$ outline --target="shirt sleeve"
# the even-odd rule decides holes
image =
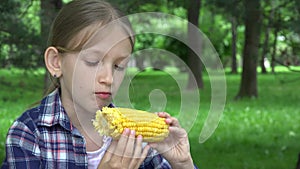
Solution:
[[[1,168],[3,169],[14,168],[26,168],[28,169],[35,168],[33,169],[40,168],[40,151],[36,138],[34,134],[24,123],[17,121],[15,121],[9,130],[8,133],[6,141],[6,158],[5,158]]]
[[[152,148],[149,151],[147,156],[142,164],[139,168],[140,169],[154,169],[152,168],[159,169],[171,169],[171,167],[168,161],[159,154],[158,153],[157,151]]]

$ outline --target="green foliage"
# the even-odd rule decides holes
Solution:
[[[299,73],[290,73],[284,68],[276,71],[281,73],[258,76],[258,87],[261,92],[259,99],[244,99],[237,102],[233,100],[240,81],[240,75],[226,74],[227,84],[227,101],[223,115],[218,127],[212,137],[202,144],[198,143],[198,137],[210,106],[211,96],[209,87],[200,91],[200,110],[196,121],[193,127],[189,132],[192,154],[194,161],[200,168],[211,169],[221,169],[243,168],[245,169],[294,168],[300,148],[299,142],[300,136],[298,131],[300,130],[300,111],[298,105],[291,103],[296,103],[300,101]],[[30,72],[18,69],[2,70],[0,72],[0,86],[2,90],[0,97],[0,120],[1,124],[0,133],[0,149],[4,150],[5,138],[8,128],[16,117],[17,117],[32,103],[39,100],[42,95],[43,85],[42,85],[44,69]],[[130,93],[131,101],[136,108],[145,109],[149,109],[148,93],[154,89],[160,89],[166,94],[167,100],[167,111],[175,116],[180,107],[180,95],[175,81],[168,74],[161,72],[148,70],[137,75],[133,80],[130,89]],[[178,73],[179,80],[184,82],[187,78],[186,74]],[[209,78],[205,73],[204,76],[204,82],[209,86]],[[0,158],[0,164],[4,157],[4,151],[1,151]],[[134,73],[137,70],[133,70],[130,74]]]
[[[206,14],[202,16],[200,20],[200,28],[203,32],[208,38],[211,42],[218,53],[220,54],[221,60],[223,60],[231,55],[231,36],[230,32],[231,28],[230,22],[223,16],[219,14],[216,14],[211,12],[205,8],[201,10]]]
[[[263,13],[263,17],[265,25],[270,24],[268,25],[273,31],[278,30],[278,34],[276,38],[272,33],[270,39],[272,39],[271,44],[276,39],[278,40],[277,47],[277,52],[276,58],[282,62],[293,59],[294,60],[299,60],[299,47],[300,43],[298,39],[300,38],[299,29],[300,24],[299,19],[300,14],[297,10],[297,1],[291,0],[275,0],[270,3],[262,1]],[[293,64],[297,64],[295,61]]]
[[[187,45],[180,41],[185,40],[187,33],[187,23],[182,19],[175,19],[175,20],[171,17],[166,16],[158,18],[152,18],[149,16],[134,18],[139,15],[135,15],[130,17],[132,24],[134,29],[137,34],[135,36],[136,40],[135,45],[135,51],[140,51],[146,49],[157,48],[169,51],[179,57],[185,62],[187,61],[187,52],[188,48]],[[166,64],[170,65],[172,64],[169,59],[159,54],[156,56],[154,52],[149,59],[152,64],[155,62],[160,60]],[[143,31],[150,27],[154,30],[159,30],[159,32],[164,32],[164,34],[158,34],[157,31],[155,33]],[[179,37],[184,39],[177,39],[171,36]]]
[[[9,127],[16,118],[26,109],[30,107],[30,105],[38,101],[42,98],[43,90],[43,74],[45,73],[44,69],[36,70],[35,71],[31,70],[24,70],[13,68],[8,69],[0,69],[0,86],[1,90],[0,99],[0,124],[1,122],[0,133],[0,164],[1,164],[4,157],[5,149],[5,138]]]
[[[1,63],[0,67],[7,67],[11,66],[24,67],[35,67],[39,65],[40,61],[40,51],[39,46],[40,40],[39,35],[40,35],[39,12],[39,1],[30,1],[12,0],[8,0],[1,3],[0,8],[1,14],[0,18],[1,22],[0,35],[0,59]]]
[[[0,18],[1,25],[0,32],[0,67],[7,67],[11,66],[24,67],[37,67],[42,65],[42,48],[41,44],[40,1],[4,0],[0,6],[1,15]],[[244,41],[244,16],[243,1],[230,0],[226,1],[222,0],[212,0],[210,1],[202,1],[200,19],[200,30],[206,34],[219,54],[222,61],[227,61],[231,53],[231,40],[230,21],[233,16],[238,20],[238,34],[237,55],[240,57]],[[284,37],[284,41],[278,43],[280,50],[288,50],[290,55],[298,57],[300,51],[299,46],[299,20],[299,2],[295,0],[278,0],[272,1],[262,1],[263,18],[265,25],[270,21],[271,29],[269,47],[274,39],[280,37]],[[157,0],[145,1],[132,0],[125,3],[120,0],[112,0],[112,2],[127,14],[142,12],[161,12],[171,14],[186,19],[187,17],[187,10],[188,1],[177,0],[173,1],[169,1],[165,0],[161,1]],[[155,37],[152,35],[137,35],[137,50],[152,46],[163,48],[172,52],[186,60],[186,49],[182,43],[168,37]],[[141,30],[149,22],[160,25],[161,23],[146,17],[144,21],[138,23]],[[186,25],[182,25],[181,30],[169,28],[171,31],[186,32]],[[274,37],[272,33],[276,27],[281,30],[278,37]],[[279,50],[276,57],[281,58],[281,54]],[[269,49],[267,55],[270,56],[272,49]],[[71,0],[63,0],[64,4]],[[264,37],[264,31],[261,36]]]

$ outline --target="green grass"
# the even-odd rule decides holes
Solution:
[[[1,123],[0,130],[0,163],[1,165],[5,155],[5,139],[8,129],[14,120],[31,105],[41,99],[43,92],[43,76],[44,70],[34,71],[30,70],[30,71],[21,70],[12,68],[13,69],[0,69],[0,87],[1,91],[0,96],[0,125]]]
[[[210,90],[209,77],[204,74],[205,89],[200,92],[200,110],[197,119],[189,133],[192,155],[195,162],[200,168],[207,169],[291,169],[295,168],[298,154],[300,151],[300,146],[299,142],[300,138],[300,110],[297,104],[300,100],[300,74],[283,71],[276,74],[258,75],[258,81],[259,99],[245,99],[234,102],[234,97],[238,92],[240,80],[240,75],[236,75],[226,74],[227,86],[227,96],[225,109],[218,127],[211,137],[205,142],[200,144],[198,140],[204,121],[210,105]],[[32,103],[40,99],[42,95],[43,81],[43,71],[37,71],[25,72],[21,70],[14,69],[10,70],[0,70],[0,85],[1,89],[0,98],[0,122],[1,126],[0,131],[0,164],[4,157],[4,153],[5,136],[8,129],[13,120],[17,117]],[[165,110],[176,116],[180,109],[181,98],[180,97],[180,89],[177,83],[179,81],[185,83],[188,77],[183,74],[176,75],[177,79],[160,72],[146,71],[134,77],[131,84],[128,88],[131,104],[136,108],[147,110],[151,108],[151,104],[162,104],[154,101],[157,100],[167,101]],[[124,100],[121,97],[118,101],[118,105],[126,105]],[[121,87],[120,93],[124,92],[127,88],[123,89]],[[152,100],[148,98],[152,91]],[[158,91],[163,91],[165,97]]]
[[[198,164],[204,166],[203,168],[217,168],[228,169],[233,168],[256,169],[282,169],[295,168],[298,153],[300,152],[299,138],[300,120],[300,111],[297,104],[300,100],[299,94],[299,74],[283,73],[276,75],[258,75],[259,82],[258,86],[259,90],[259,98],[255,100],[253,99],[245,99],[237,102],[232,100],[237,92],[239,84],[239,76],[233,75],[227,75],[228,94],[226,107],[224,111],[222,119],[215,133],[208,141],[203,144],[198,144],[196,139],[191,139],[194,146],[192,151],[196,158],[199,159]],[[197,134],[192,132],[191,137],[197,137]],[[284,78],[287,83],[280,83]],[[298,79],[298,81],[292,81]]]
[[[0,69],[0,87],[1,91],[0,96],[0,125],[1,123],[0,130],[0,162],[1,164],[5,154],[5,139],[8,129],[14,120],[32,104],[41,99],[43,91],[43,75],[44,71],[41,70],[37,71],[27,71],[15,69]]]

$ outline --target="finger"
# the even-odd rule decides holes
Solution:
[[[127,143],[128,138],[129,134],[129,129],[128,128],[124,129],[124,130],[119,140],[113,153],[115,155],[113,155],[111,160],[117,160],[121,161],[121,157],[122,157],[126,147],[124,145],[128,144]]]
[[[142,150],[142,137],[143,136],[139,135],[136,140],[136,144],[135,149],[133,156],[133,158],[139,158],[141,154]]]
[[[167,118],[171,117],[171,115],[165,112],[159,112],[156,114],[160,117]]]
[[[173,117],[169,114],[165,112],[158,112],[157,114],[159,117],[166,118],[165,122],[170,125],[175,126],[181,127],[180,126],[179,122],[177,118]]]
[[[142,153],[141,150],[138,155],[138,158],[135,158],[131,161],[130,168],[133,168],[138,169],[145,159],[147,155],[150,148],[151,147],[147,145],[142,149]]]
[[[105,153],[103,157],[102,161],[106,161],[105,162],[110,160],[113,154],[113,153],[115,150],[117,143],[117,141],[115,140],[113,140],[108,148]]]
[[[135,168],[141,157],[142,147],[142,137],[143,136],[139,135],[136,140],[136,143],[134,153],[131,160],[129,167],[130,168]]]
[[[173,117],[169,114],[165,112],[158,112],[157,115],[162,118],[165,118],[165,122],[170,125],[173,121],[173,120],[177,120],[177,119]]]
[[[123,159],[123,164],[129,164],[133,155],[135,140],[135,132],[136,131],[132,130],[131,129],[126,146],[124,144],[124,147],[126,147],[124,152]]]
[[[143,149],[141,157],[139,161],[138,165],[139,167],[147,156],[150,149],[150,146],[146,145]]]
[[[179,127],[180,128],[181,127],[179,122],[177,118],[173,117],[169,117],[171,118],[168,118],[164,121],[171,126]]]

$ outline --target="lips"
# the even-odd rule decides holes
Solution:
[[[101,99],[107,99],[111,97],[111,92],[95,92],[96,97],[97,97]]]

